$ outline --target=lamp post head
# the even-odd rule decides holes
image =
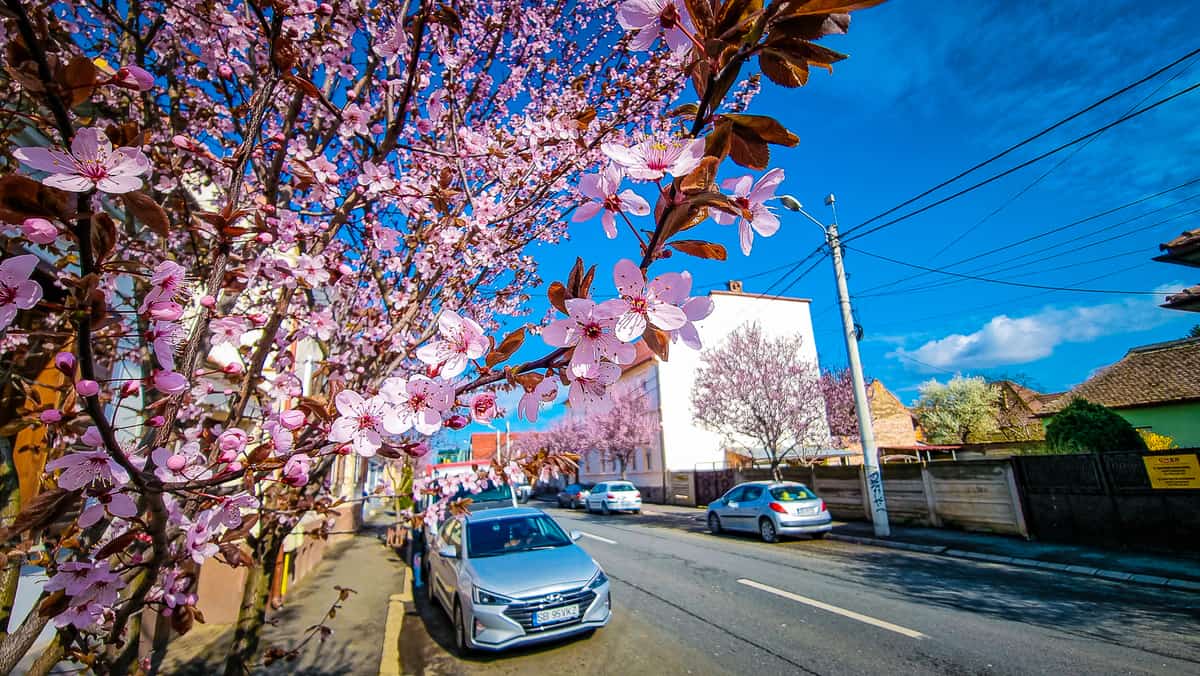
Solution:
[[[824,202],[826,206],[833,206],[836,201],[835,195],[831,193],[825,197]]]
[[[790,195],[783,195],[778,198],[783,207],[789,210],[796,212],[801,211],[803,207],[802,203],[794,197]]]

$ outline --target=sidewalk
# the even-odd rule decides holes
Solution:
[[[356,590],[328,624],[334,633],[323,643],[314,637],[294,661],[280,661],[268,668],[256,668],[254,674],[303,674],[307,676],[342,674],[376,674],[379,670],[390,596],[401,592],[405,579],[405,566],[399,556],[381,540],[387,525],[368,523],[358,535],[329,549],[322,562],[289,593],[282,608],[268,615],[268,623],[264,628],[260,653],[272,645],[288,650],[302,639],[307,628],[319,623],[337,597],[336,584]],[[232,625],[197,625],[190,633],[171,642],[160,673],[194,675],[220,673],[234,634]]]
[[[1200,557],[1116,550],[1087,546],[1028,541],[1015,537],[932,528],[892,526],[890,538],[875,539],[872,524],[864,522],[836,522],[829,539],[931,554],[1097,577],[1117,581],[1167,587],[1200,592]]]

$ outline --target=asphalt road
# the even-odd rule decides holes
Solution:
[[[793,540],[770,546],[749,535],[708,535],[696,510],[647,506],[649,513],[605,517],[548,508],[564,527],[586,533],[580,544],[600,562],[612,581],[614,616],[609,626],[589,637],[502,654],[459,658],[453,654],[453,629],[441,609],[420,603],[403,625],[402,658],[405,674],[537,674],[541,673],[650,674],[1200,674],[1200,594],[1167,591],[1086,578],[829,541]]]

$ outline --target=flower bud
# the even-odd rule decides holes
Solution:
[[[200,298],[200,303],[203,307],[211,309],[216,305],[216,298],[210,294],[206,294]]]
[[[221,78],[228,79],[233,76],[233,71],[231,67],[227,64],[223,64],[218,67],[218,74]]]
[[[146,423],[151,427],[156,428],[160,427],[165,424],[165,417],[161,415],[157,415],[150,418]]]
[[[62,413],[57,409],[52,408],[42,411],[39,417],[41,421],[46,424],[53,424],[62,421]]]
[[[73,353],[67,352],[59,352],[55,357],[54,363],[56,368],[70,377],[74,374],[76,366],[76,359]]]
[[[23,221],[21,228],[22,234],[33,243],[41,245],[47,245],[52,243],[57,239],[58,233],[58,229],[51,221],[40,218],[30,218]]]
[[[471,421],[466,416],[459,414],[455,414],[447,418],[445,422],[446,427],[452,430],[458,430],[463,428]]]
[[[290,430],[297,430],[305,424],[305,416],[302,411],[295,409],[289,409],[280,413],[279,419],[282,426]]]
[[[75,389],[80,396],[87,397],[95,396],[99,393],[100,389],[99,385],[96,381],[88,379],[84,379],[76,382]]]
[[[136,395],[140,390],[140,382],[138,381],[131,380],[123,382],[121,389],[121,397],[131,397]]]
[[[228,375],[239,375],[244,372],[244,368],[242,364],[238,362],[232,362],[222,368],[222,372]]]
[[[166,460],[166,468],[177,473],[187,466],[187,458],[178,454],[173,454]]]
[[[114,77],[115,81],[122,86],[140,91],[147,91],[154,88],[154,79],[152,74],[140,67],[135,65],[126,65],[118,70]]]

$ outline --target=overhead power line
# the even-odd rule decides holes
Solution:
[[[1183,183],[1136,199],[1056,227],[1045,230],[1012,242],[1000,245],[987,250],[966,256],[945,265],[944,268],[951,268],[999,253],[1076,227],[1187,187],[1200,183],[1200,176]],[[919,272],[914,274],[863,290],[860,294],[873,293],[932,273]],[[1117,224],[1121,225],[1158,212],[1195,198],[1195,195],[1152,210]],[[1046,249],[1038,249],[1029,253],[1034,254]]]
[[[1159,100],[1132,113],[1123,116],[1105,125],[1045,152],[1006,170],[922,207],[868,229],[864,232],[854,234],[862,225],[858,226],[845,233],[849,236],[842,241],[848,242],[859,239],[923,213],[996,181],[1099,134],[1153,110],[1169,102],[1200,88],[1200,81],[1180,91]]]
[[[1047,127],[1031,136],[1010,146],[1004,150],[915,196],[863,222],[847,231],[844,235],[887,216],[919,200],[1000,159],[1098,107],[1155,78],[1200,53],[1200,48],[1196,48],[1172,62],[1133,82],[1103,97],[1095,102]]]
[[[860,248],[844,245],[847,249],[852,249],[865,255],[895,264],[945,275],[989,283],[1027,288],[1055,291],[1065,291],[1120,295],[1162,295],[1157,291],[1140,291],[1072,288],[1016,282],[954,272],[938,268],[921,265],[885,256],[864,250]]]

